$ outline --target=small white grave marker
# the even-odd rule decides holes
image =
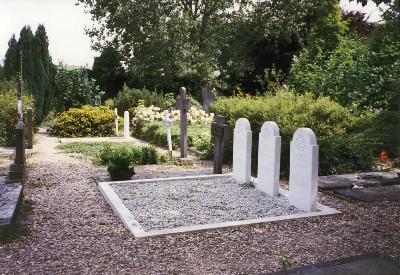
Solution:
[[[114,111],[115,127],[115,134],[117,137],[119,133],[118,132],[118,114],[117,109],[116,107]]]
[[[252,138],[252,134],[250,125],[249,121],[245,118],[239,118],[236,122],[234,131],[233,150],[233,178],[240,183],[246,183],[250,182],[251,178],[251,158]]]
[[[290,145],[290,166],[289,189],[289,198],[290,204],[301,210],[308,212],[313,212],[317,210],[318,173],[318,158],[319,148],[317,144],[316,136],[312,130],[308,128],[298,128],[295,133]]]
[[[280,164],[281,142],[281,138],[279,134],[279,129],[276,123],[272,121],[268,121],[263,124],[259,136],[258,159],[257,182],[257,189],[272,196],[278,196],[279,192],[279,182]]]
[[[164,116],[162,120],[164,125],[166,129],[167,134],[168,150],[170,159],[172,159],[172,141],[171,134],[172,120],[170,119],[170,115],[168,111],[169,110],[165,110],[164,112]]]
[[[124,113],[124,136],[125,138],[129,138],[130,137],[129,120],[129,113],[130,112],[126,111]]]

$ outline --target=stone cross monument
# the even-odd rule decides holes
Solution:
[[[212,124],[211,129],[212,135],[214,138],[214,174],[222,174],[223,160],[224,148],[224,144],[226,136],[228,129],[228,127],[225,123],[224,125],[225,119],[223,116],[216,116],[216,121]]]
[[[164,112],[164,116],[162,120],[166,130],[167,134],[167,138],[168,148],[169,158],[172,159],[172,139],[171,135],[172,121],[170,118],[170,115],[168,111],[169,110],[165,110]]]
[[[18,106],[17,104],[18,116],[18,121],[19,123],[23,123],[23,104],[22,100],[23,88],[23,82],[22,57],[22,51],[20,51],[20,71],[18,87],[17,92]]]
[[[186,159],[187,157],[187,146],[188,148],[187,141],[187,112],[190,108],[191,107],[191,103],[190,98],[187,97],[186,92],[186,88],[182,87],[180,89],[180,95],[177,97],[176,102],[176,108],[180,110],[180,155],[181,159]]]

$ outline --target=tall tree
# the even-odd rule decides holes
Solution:
[[[18,51],[18,44],[14,34],[13,34],[11,38],[8,43],[8,49],[5,55],[4,66],[4,71],[6,79],[9,80],[17,75],[18,70],[19,72]]]
[[[95,57],[91,74],[91,76],[95,79],[101,90],[105,91],[105,98],[111,98],[116,96],[118,92],[122,90],[125,80],[125,72],[121,64],[122,59],[119,53],[112,47],[108,47],[104,49],[99,57]]]
[[[230,15],[239,7],[243,6],[248,1],[236,0],[198,0],[194,1],[178,0],[159,0],[155,1],[139,0],[101,0],[97,1],[85,0],[78,0],[86,6],[96,22],[95,27],[87,33],[96,41],[95,48],[100,49],[105,48],[115,42],[120,53],[134,78],[134,82],[156,90],[165,89],[176,89],[181,85],[194,85],[193,81],[199,85],[210,80],[216,68],[216,57],[219,51],[217,35],[220,25],[227,21]]]
[[[35,105],[37,110],[36,114],[36,118],[40,121],[50,110],[54,95],[55,88],[54,83],[55,67],[52,62],[49,52],[48,47],[49,46],[48,39],[44,25],[39,25],[35,33],[33,46],[34,56],[35,69],[36,95],[35,97],[36,101]]]
[[[9,48],[5,57],[5,72],[7,79],[17,76],[20,71],[20,61],[22,57],[23,78],[29,90],[34,98],[36,122],[41,122],[43,118],[50,110],[54,94],[54,85],[55,67],[52,63],[48,48],[48,39],[44,25],[39,25],[34,35],[29,25],[22,28],[18,42],[16,40],[14,34],[9,41]]]

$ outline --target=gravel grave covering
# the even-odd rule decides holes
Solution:
[[[111,184],[111,186],[145,231],[176,228],[176,227],[244,220],[301,213],[303,212],[290,205],[287,198],[281,195],[276,199],[251,187],[240,185],[231,178],[213,178],[211,179],[189,179],[161,182],[139,183],[125,183]]]

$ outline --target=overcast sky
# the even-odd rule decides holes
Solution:
[[[84,66],[88,65],[92,66],[94,56],[100,55],[94,52],[90,48],[90,39],[84,34],[84,28],[92,24],[89,15],[84,13],[82,6],[75,6],[76,0],[0,0],[0,62],[2,63],[8,47],[7,44],[12,34],[15,33],[18,39],[19,33],[24,25],[30,25],[34,33],[39,23],[44,24],[49,38],[49,47],[53,62],[57,64],[60,60],[69,65]],[[362,8],[363,11],[370,15],[370,21],[376,21],[380,19],[378,10],[374,3],[369,3],[366,7]],[[356,10],[361,8],[361,5],[347,0],[341,0],[341,6],[349,10]]]

